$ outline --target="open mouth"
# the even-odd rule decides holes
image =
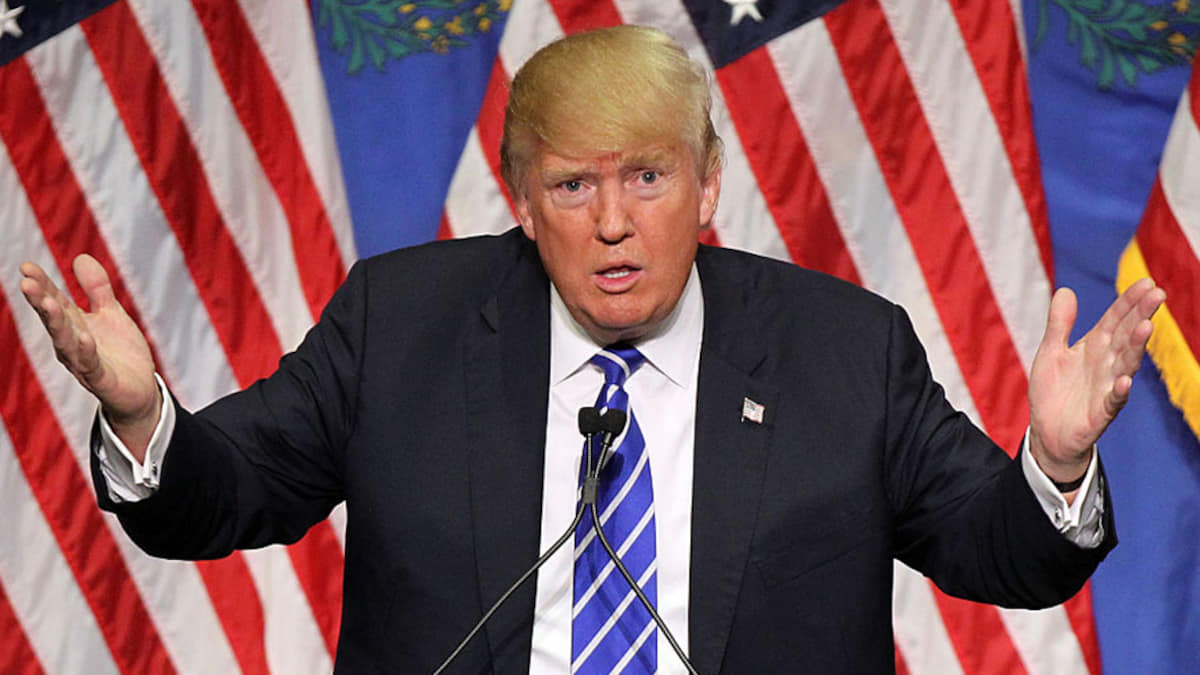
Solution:
[[[632,268],[624,267],[620,267],[602,272],[603,276],[609,279],[621,279],[630,276],[633,272]]]
[[[597,271],[594,277],[598,286],[606,292],[624,292],[634,285],[642,272],[640,268],[628,265],[618,265]]]

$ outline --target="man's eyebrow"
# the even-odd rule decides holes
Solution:
[[[568,166],[549,168],[542,171],[545,183],[552,184],[571,179],[582,178],[594,173],[594,168],[587,165],[580,165],[576,166]]]
[[[651,150],[633,154],[625,158],[622,162],[623,168],[638,168],[650,166],[659,166],[667,168],[672,168],[678,164],[678,158],[671,152],[664,150]]]

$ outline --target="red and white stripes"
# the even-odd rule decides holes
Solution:
[[[0,70],[6,105],[0,106],[0,267],[10,270],[29,258],[62,280],[73,256],[90,251],[113,275],[117,296],[147,331],[160,371],[184,405],[197,407],[272,371],[282,352],[298,343],[354,258],[353,240],[327,109],[311,39],[307,8],[301,3],[161,3],[138,0],[115,3]],[[0,403],[0,477],[6,488],[2,498],[20,526],[0,529],[0,628],[4,633],[4,669],[20,672],[329,672],[340,613],[341,533],[321,523],[297,546],[242,553],[220,561],[191,564],[155,560],[138,551],[89,497],[88,436],[95,403],[56,362],[35,314],[24,305],[15,280],[0,280],[0,348],[6,356],[8,386]],[[73,281],[65,286],[78,303],[86,301]]]

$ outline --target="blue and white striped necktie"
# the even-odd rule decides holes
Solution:
[[[593,532],[591,512],[586,512],[575,533],[575,551],[571,673],[655,673],[657,666],[657,627],[613,563]],[[614,441],[615,451],[600,475],[597,508],[606,537],[652,604],[657,605],[655,523],[651,477],[644,439],[623,387],[627,379],[644,361],[644,356],[633,347],[613,345],[597,354],[590,361],[605,372],[605,382],[595,405],[603,411],[609,408],[626,410],[628,420],[625,431]]]

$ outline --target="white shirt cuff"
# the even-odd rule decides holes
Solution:
[[[156,373],[155,378],[160,390],[163,403],[156,426],[149,442],[144,460],[139,463],[114,432],[99,405],[96,412],[100,427],[99,442],[92,448],[99,460],[99,464],[106,483],[109,497],[116,503],[140,501],[152,495],[159,486],[160,468],[175,425],[175,410],[165,383]]]
[[[1069,505],[1063,496],[1039,467],[1029,451],[1028,430],[1021,451],[1023,471],[1026,479],[1047,516],[1055,527],[1069,540],[1082,548],[1088,549],[1098,547],[1104,538],[1103,518],[1104,510],[1104,481],[1098,470],[1098,451],[1093,447],[1093,454],[1082,483],[1073,502]]]

